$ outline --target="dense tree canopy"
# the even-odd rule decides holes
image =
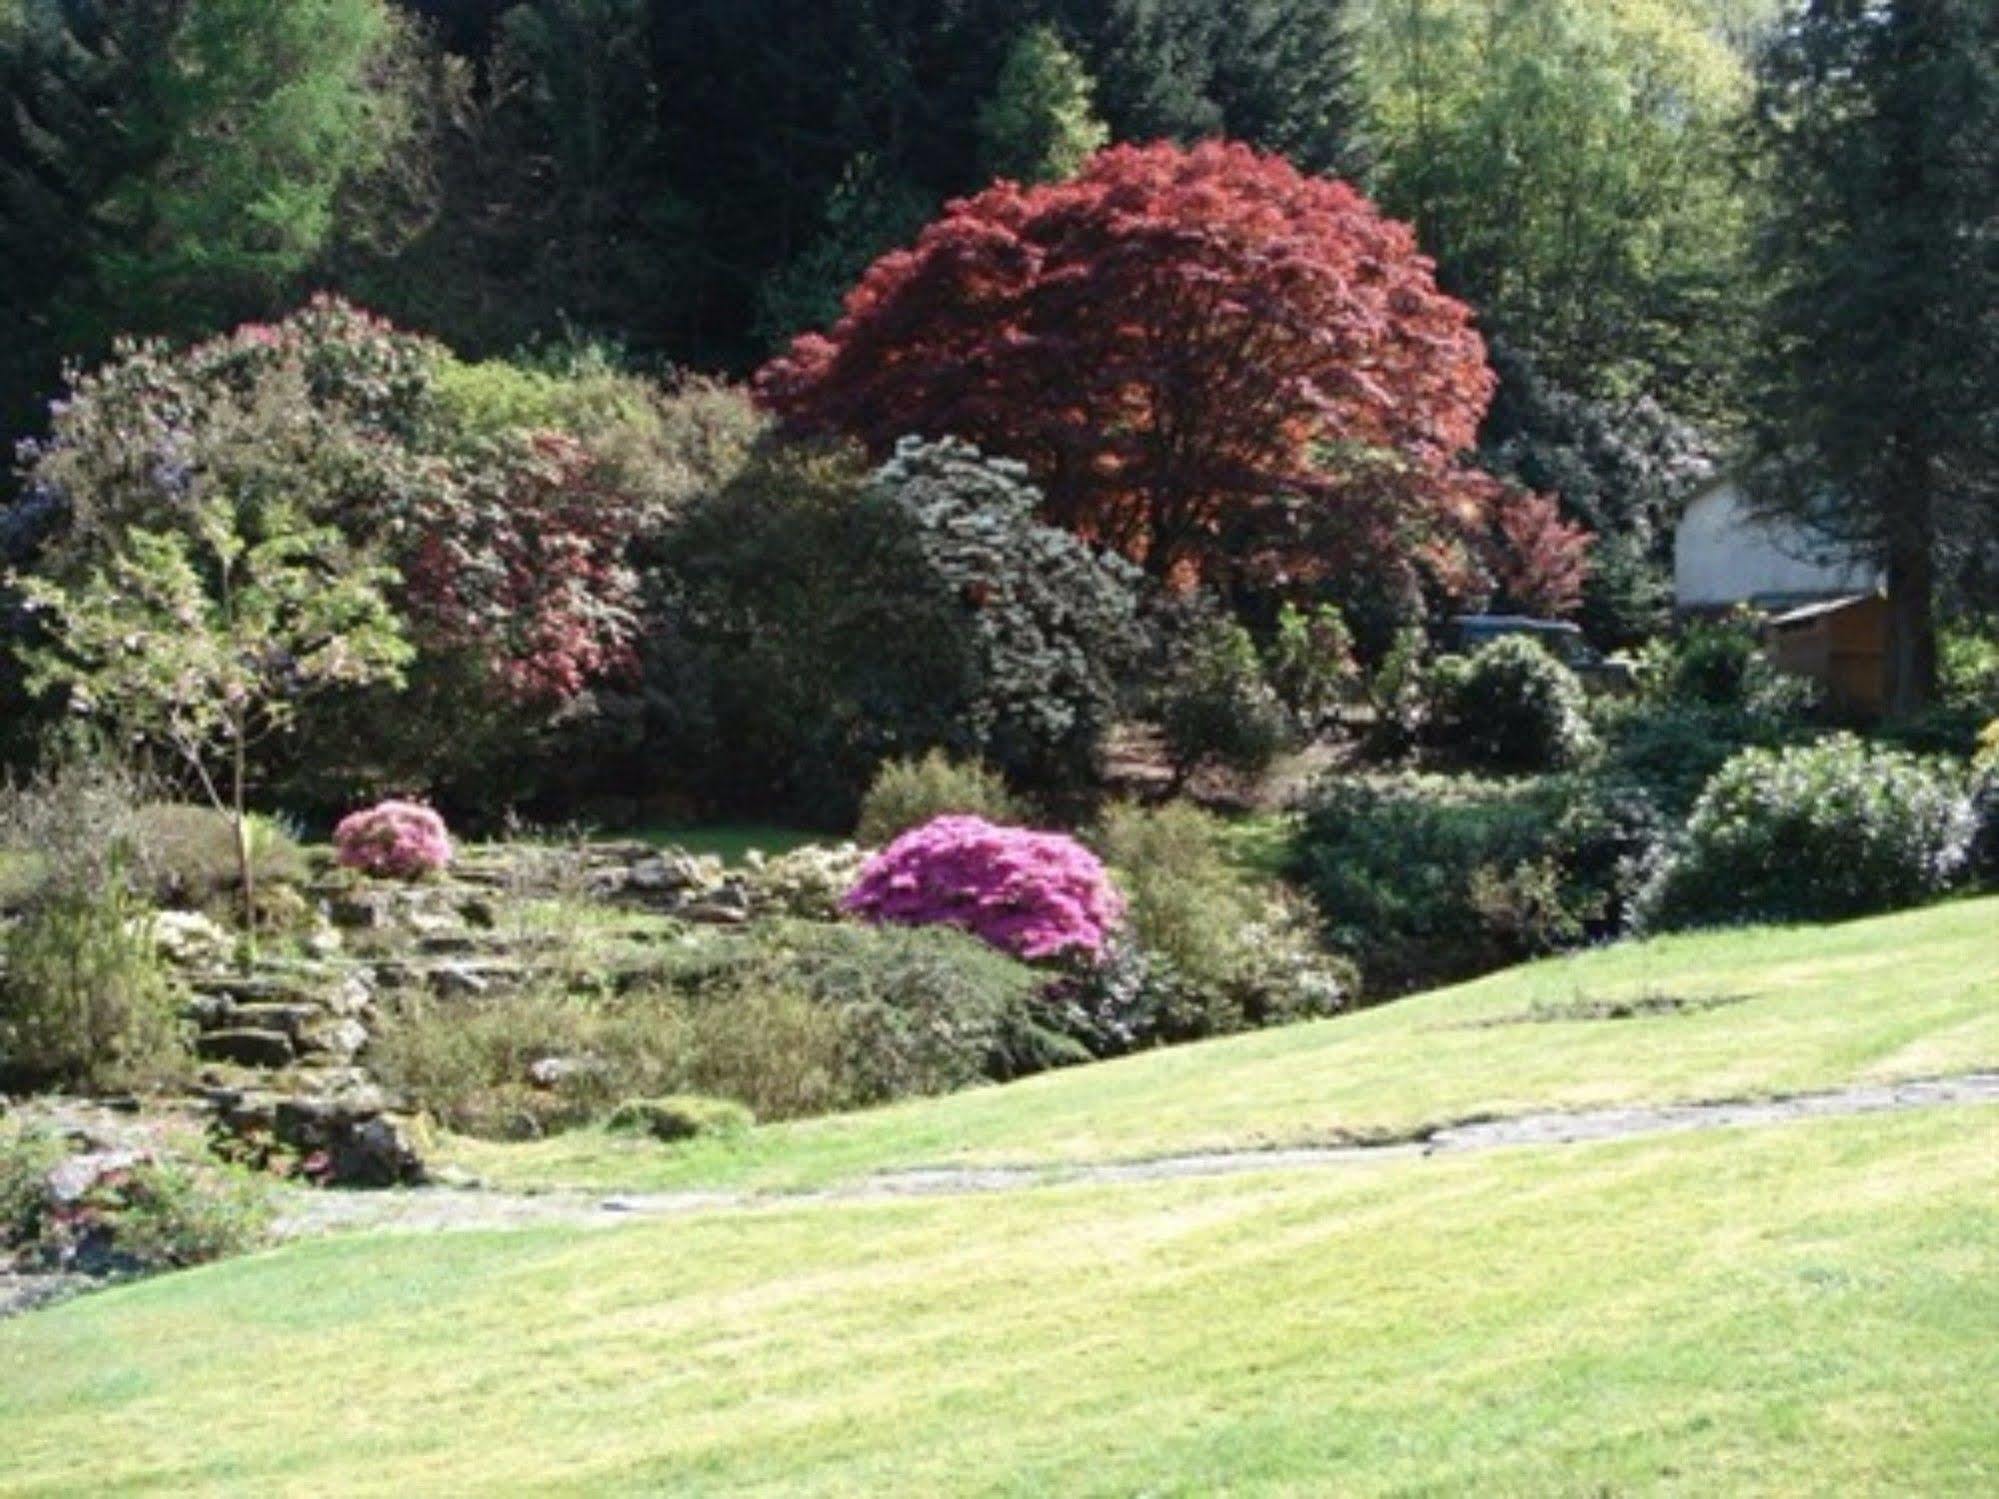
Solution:
[[[1703,5],[1678,0],[1371,0],[1360,27],[1365,101],[1376,191],[1388,209],[1412,219],[1450,288],[1479,307],[1492,327],[1535,358],[1544,377],[1585,395],[1625,395],[1670,373],[1678,404],[1712,407],[1713,366],[1728,353],[1727,328],[1716,318],[1733,285],[1743,240],[1743,201],[1728,144],[1750,96],[1746,61]]]
[[[102,352],[114,332],[195,333],[273,308],[288,284],[328,246],[344,190],[381,165],[407,126],[398,97],[374,87],[374,75],[405,30],[386,0],[304,0],[277,6],[258,0],[30,0],[14,25],[0,30],[0,318],[10,330],[0,351],[0,401],[14,407],[53,388],[59,359]]]
[[[1467,307],[1439,291],[1408,227],[1383,217],[1354,189],[1238,145],[1109,149],[1071,182],[1026,189],[1006,182],[953,205],[913,246],[882,258],[859,284],[830,336],[806,335],[759,376],[762,396],[795,423],[855,435],[883,454],[906,432],[958,434],[1025,463],[1045,489],[1051,519],[1141,561],[1155,575],[1276,584],[1392,559],[1418,558],[1448,589],[1472,590],[1477,561],[1468,539],[1488,524],[1501,486],[1458,460],[1474,441],[1494,383]]]

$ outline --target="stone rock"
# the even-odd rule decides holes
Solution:
[[[591,1063],[581,1059],[565,1057],[544,1057],[531,1062],[527,1069],[527,1079],[533,1086],[547,1090],[557,1089],[571,1078],[591,1070]]]
[[[289,1035],[260,1030],[229,1029],[202,1033],[196,1038],[195,1049],[198,1056],[206,1060],[231,1062],[248,1067],[275,1069],[290,1065],[297,1057]]]
[[[358,1021],[351,1019],[323,1019],[302,1030],[297,1039],[299,1050],[306,1055],[328,1056],[344,1060],[350,1060],[366,1047],[370,1039],[369,1030]]]
[[[283,1036],[295,1044],[306,1028],[320,1013],[318,1006],[298,1003],[252,1003],[231,1005],[226,1017],[228,1027],[238,1030],[266,1032]]]
[[[427,985],[435,995],[444,998],[472,998],[485,996],[492,991],[493,984],[489,976],[469,965],[457,964],[444,964],[430,971]]]
[[[740,925],[750,920],[752,913],[748,894],[739,884],[720,885],[701,898],[676,909],[674,914],[691,922],[712,925]]]
[[[73,1205],[85,1197],[105,1178],[146,1163],[150,1158],[146,1153],[132,1149],[115,1149],[72,1155],[51,1168],[44,1179],[44,1191],[49,1202],[58,1208]]]
[[[423,1183],[426,1175],[421,1155],[403,1124],[384,1114],[352,1128],[331,1147],[331,1180],[340,1184],[364,1187],[389,1187]]]
[[[150,920],[150,933],[159,955],[167,962],[181,968],[212,966],[227,960],[235,946],[234,940],[226,930],[206,915],[195,912],[169,910],[156,913]]]

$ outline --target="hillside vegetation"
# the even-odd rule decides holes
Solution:
[[[760,1130],[744,1144],[666,1152],[589,1131],[526,1146],[459,1142],[458,1158],[485,1175],[508,1183],[618,1187],[730,1184],[800,1187],[873,1171],[943,1163],[1061,1163],[1193,1151],[1402,1136],[1439,1123],[1535,1110],[1762,1096],[1967,1071],[1999,1061],[1999,967],[1993,960],[1999,899],[1986,898],[1839,926],[1755,929],[1658,939],[1542,962],[1355,1015],[1164,1051],[934,1100]]]

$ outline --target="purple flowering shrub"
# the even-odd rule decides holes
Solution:
[[[443,870],[452,860],[454,850],[443,820],[434,810],[419,803],[392,799],[348,815],[335,827],[333,839],[339,864],[379,877],[414,879]]]
[[[960,929],[1017,958],[1032,960],[1074,955],[1095,961],[1123,919],[1124,903],[1098,858],[1072,837],[997,825],[975,816],[946,815],[904,833],[870,859],[842,904],[847,910],[873,922],[912,926],[945,925]]]

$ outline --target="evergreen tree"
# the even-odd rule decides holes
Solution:
[[[1872,550],[1885,562],[1890,606],[1889,695],[1891,710],[1906,713],[1932,700],[1936,689],[1935,601],[1941,574],[1967,574],[1999,544],[1999,163],[1999,10],[1983,0],[1814,0],[1775,37],[1763,59],[1755,126],[1770,181],[1757,258],[1769,281],[1753,408],[1767,504],[1806,521],[1829,540]]]
[[[188,333],[272,309],[328,243],[342,190],[383,162],[406,124],[396,100],[374,87],[372,74],[403,29],[382,0],[26,0],[17,24],[0,29],[0,263],[0,310],[14,331],[0,372],[11,425],[51,386],[59,361],[100,351],[114,332]]]
[[[1108,143],[1110,133],[1093,112],[1093,84],[1086,70],[1052,27],[1040,24],[1022,33],[1008,53],[992,94],[980,108],[978,119],[982,163],[990,176],[1011,178],[1030,185],[1072,177],[1088,157]]]

